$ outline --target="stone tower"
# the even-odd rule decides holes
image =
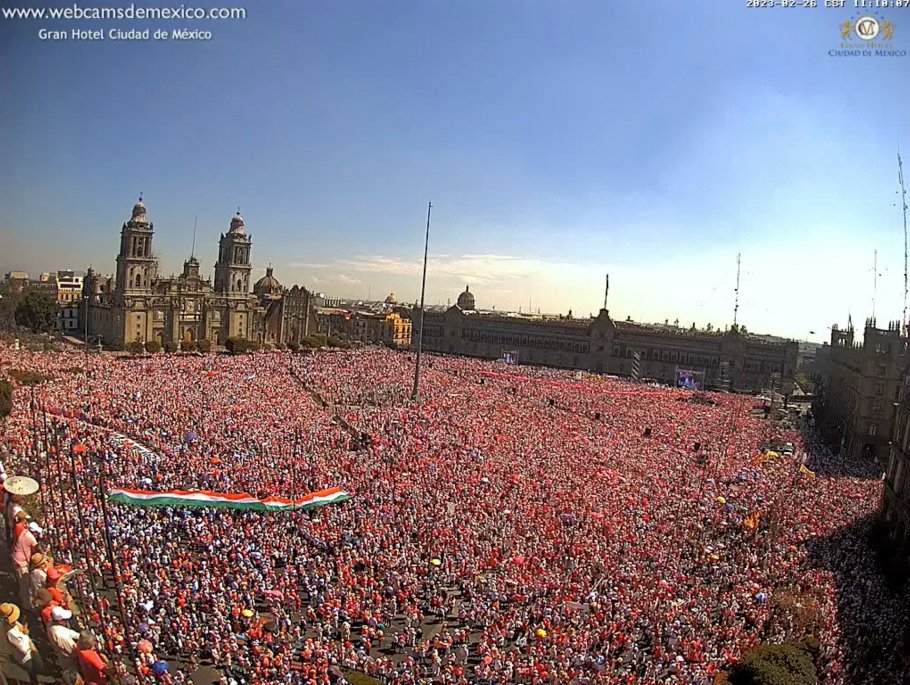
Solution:
[[[117,297],[150,295],[152,284],[157,278],[157,262],[152,251],[153,224],[148,221],[145,206],[140,195],[139,201],[133,206],[131,219],[122,225],[120,250],[116,260],[116,292]]]
[[[244,221],[239,212],[231,220],[229,231],[221,236],[219,243],[219,253],[215,268],[214,290],[218,294],[234,298],[245,298],[250,292],[250,276],[252,267],[250,261],[251,247],[252,243],[251,236],[246,234]]]

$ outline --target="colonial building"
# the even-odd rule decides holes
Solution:
[[[883,459],[887,458],[902,377],[907,361],[907,338],[902,334],[900,322],[892,322],[884,329],[877,329],[875,319],[866,319],[862,345],[854,339],[855,333],[851,320],[845,330],[832,326],[830,346],[823,348],[823,365],[817,365],[816,402],[813,410],[818,430],[832,445],[844,448],[848,454],[857,455],[864,451]]]
[[[390,347],[404,349],[410,347],[412,338],[412,325],[410,319],[403,317],[397,312],[374,313],[368,312],[354,312],[349,320],[350,334],[355,340],[370,343],[381,343]]]
[[[893,550],[898,558],[910,562],[910,375],[905,375],[903,381],[891,436],[890,452],[886,469],[882,511],[884,521],[889,525]]]
[[[274,275],[273,268],[269,265],[265,275],[254,286],[254,293],[265,310],[265,322],[263,342],[274,343],[299,342],[316,331],[316,312],[312,302],[312,294],[307,289],[295,285],[288,289],[284,288]]]
[[[200,275],[200,262],[192,255],[185,261],[181,275],[165,279],[158,275],[158,262],[153,251],[154,224],[148,220],[146,207],[141,198],[133,208],[130,220],[123,224],[115,276],[102,276],[89,269],[84,280],[84,294],[88,302],[88,336],[116,348],[131,342],[192,342],[204,339],[220,346],[230,337],[240,337],[261,342],[284,342],[289,329],[286,325],[287,294],[268,269],[265,279],[260,279],[254,292],[250,292],[252,235],[247,233],[243,217],[239,213],[231,219],[229,229],[221,235],[213,281]],[[296,289],[294,299],[299,299],[300,289]]]
[[[652,379],[673,384],[682,369],[702,375],[706,387],[728,387],[742,391],[758,391],[773,385],[786,392],[791,388],[797,360],[797,342],[773,341],[736,331],[712,332],[612,320],[606,307],[595,317],[581,318],[525,315],[477,310],[474,295],[466,288],[455,305],[445,310],[426,310],[424,320],[423,350],[491,359],[509,358],[517,362]],[[420,334],[420,310],[415,308],[411,317],[414,324],[412,339],[415,347]]]

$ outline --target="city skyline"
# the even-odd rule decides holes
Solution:
[[[8,96],[0,104],[0,142],[12,163],[0,168],[0,271],[63,268],[111,273],[120,226],[140,191],[144,191],[163,273],[178,273],[191,251],[194,218],[199,218],[195,253],[208,276],[215,261],[215,244],[239,204],[254,240],[254,273],[272,263],[279,280],[339,297],[418,299],[426,201],[434,202],[426,301],[445,304],[469,283],[480,307],[587,315],[600,309],[603,273],[611,273],[610,314],[642,321],[722,326],[732,324],[737,252],[743,257],[739,320],[752,330],[821,342],[832,323],[860,322],[872,313],[873,251],[878,249],[877,315],[880,322],[901,317],[903,289],[903,234],[896,202],[898,142],[909,138],[902,114],[910,105],[902,80],[906,60],[830,58],[846,11],[760,12],[729,6],[683,8],[668,2],[638,8],[582,3],[566,8],[466,2],[450,8],[391,2],[379,8],[357,3],[324,7],[280,3],[250,9],[246,20],[208,24],[213,40],[195,45],[51,43],[38,41],[34,22],[0,23],[6,76]],[[895,42],[906,48],[910,29],[896,11],[882,11],[896,25]]]

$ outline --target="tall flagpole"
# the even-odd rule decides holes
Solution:
[[[425,245],[421,290],[420,311],[420,328],[418,336],[416,361],[413,387],[412,392],[412,399],[415,403],[419,403],[419,384],[421,363],[422,347],[424,332],[425,294],[429,234],[432,203],[428,202],[427,220],[426,224]]]
[[[907,335],[907,330],[908,326],[907,315],[908,280],[908,243],[907,220],[907,210],[908,208],[904,183],[902,161],[899,149],[898,151],[899,182],[900,186],[904,237],[904,282],[903,305],[903,315],[902,324],[905,328],[905,335]]]

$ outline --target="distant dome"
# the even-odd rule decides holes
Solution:
[[[283,288],[279,281],[273,275],[273,269],[270,265],[266,270],[266,275],[256,282],[253,289],[255,294],[260,297],[274,295],[281,295]]]
[[[384,303],[388,305],[397,305],[398,301],[394,293],[391,293],[385,298]]]
[[[136,222],[145,223],[147,222],[146,211],[146,207],[142,200],[141,195],[139,199],[132,209],[131,220]]]
[[[238,209],[237,214],[232,218],[230,226],[230,232],[235,233],[244,233],[245,222]]]
[[[463,310],[475,310],[475,300],[474,295],[469,292],[469,288],[466,284],[466,290],[460,294],[457,300],[457,306]]]

